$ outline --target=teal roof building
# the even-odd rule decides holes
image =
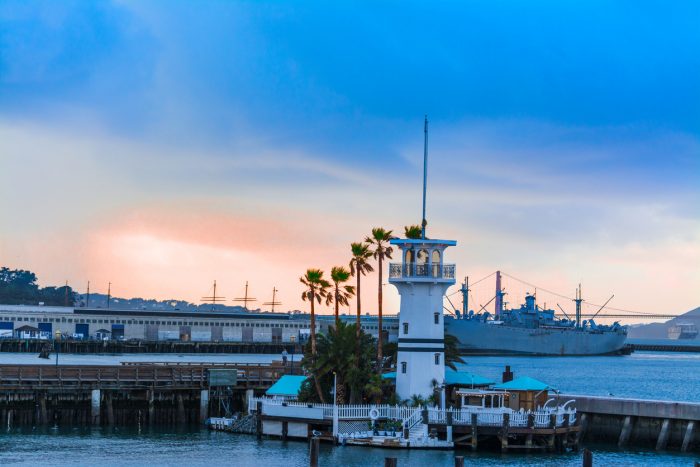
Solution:
[[[266,392],[266,396],[289,399],[296,399],[298,396],[302,385],[307,378],[306,376],[298,375],[284,375],[271,386]]]
[[[508,382],[495,385],[492,389],[516,391],[541,391],[550,390],[555,391],[555,389],[545,383],[533,378],[525,376],[526,377],[520,377]]]

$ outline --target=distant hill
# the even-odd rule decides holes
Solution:
[[[636,339],[664,339],[668,337],[667,332],[669,327],[678,323],[693,323],[700,328],[700,307],[699,307],[663,323],[654,323],[642,325],[630,326],[628,332],[628,337]]]
[[[161,300],[138,298],[132,298],[110,297],[110,308],[123,310],[176,311],[192,311],[203,312],[207,311],[226,312],[246,312],[245,308],[237,305],[233,306],[229,306],[221,304],[196,304],[181,300],[173,299]],[[91,293],[88,302],[86,294],[76,294],[75,307],[102,308],[107,308],[107,295],[98,293]],[[246,311],[260,311],[260,309],[254,309],[250,308]]]

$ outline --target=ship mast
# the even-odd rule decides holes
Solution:
[[[576,306],[575,318],[576,322],[576,326],[577,328],[581,327],[581,304],[583,300],[582,301],[581,294],[581,284],[579,284],[578,288],[576,291],[576,297],[573,301],[575,302]]]
[[[459,289],[462,294],[463,299],[462,308],[462,318],[466,318],[468,314],[468,292],[470,291],[469,287],[468,276],[466,276],[461,288]]]

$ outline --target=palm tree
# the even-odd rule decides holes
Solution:
[[[357,282],[356,290],[357,304],[356,329],[358,344],[360,339],[361,323],[361,282],[360,277],[368,272],[372,272],[373,270],[372,266],[368,263],[368,259],[372,256],[372,254],[367,243],[351,243],[351,249],[352,257],[349,264],[351,275],[356,276]]]
[[[309,381],[303,384],[298,400],[309,402],[319,400],[323,403],[332,393],[334,372],[337,377],[337,399],[339,404],[349,403],[359,403],[363,401],[377,401],[382,392],[381,381],[374,370],[373,365],[376,344],[372,336],[361,331],[359,356],[352,351],[356,346],[356,336],[355,325],[340,322],[338,326],[329,328],[328,333],[323,333],[318,336],[318,352],[316,356],[312,355],[310,345],[306,345],[301,365],[312,376]]]
[[[350,277],[350,271],[340,265],[331,269],[331,277],[334,287],[334,293],[327,296],[326,301],[327,305],[334,300],[335,304],[335,324],[337,329],[339,322],[339,305],[348,305],[349,298],[353,296],[355,291],[355,287],[348,285],[340,285],[343,283],[348,281]]]
[[[408,239],[421,239],[422,237],[422,230],[420,225],[413,225],[409,226],[405,226],[404,229],[405,233],[405,237]]]
[[[304,301],[309,300],[311,306],[310,333],[312,355],[316,356],[316,343],[315,320],[315,302],[321,303],[322,298],[327,297],[330,283],[323,278],[323,271],[319,269],[307,269],[305,276],[300,277],[300,281],[308,288],[301,294]]]
[[[372,235],[367,237],[364,241],[375,247],[372,253],[373,258],[377,260],[378,264],[378,325],[379,333],[377,355],[377,360],[381,368],[383,360],[383,325],[382,321],[383,291],[383,267],[382,263],[385,258],[392,259],[391,255],[394,249],[387,244],[392,239],[392,230],[387,231],[383,228],[372,228]]]

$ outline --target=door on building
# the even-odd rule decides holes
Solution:
[[[211,341],[215,342],[219,342],[223,341],[223,328],[220,326],[212,326],[211,329]]]
[[[273,327],[272,330],[272,343],[281,343],[282,341],[282,328],[280,327]]]
[[[191,326],[180,326],[180,340],[184,342],[189,342],[191,339]]]
[[[146,336],[145,336],[147,341],[157,341],[158,339],[158,325],[156,324],[149,324],[147,325],[146,326]]]
[[[242,328],[242,341],[245,342],[253,342],[253,327],[247,326]]]
[[[79,323],[81,324],[76,324],[75,327],[76,338],[85,340],[89,339],[90,336],[89,331],[89,324],[85,323]]]
[[[124,324],[112,324],[111,336],[113,340],[123,340],[124,338],[125,327]]]

